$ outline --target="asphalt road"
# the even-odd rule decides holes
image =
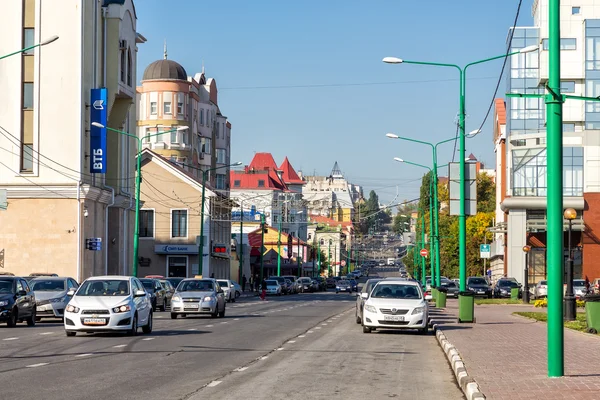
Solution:
[[[134,337],[105,334],[66,336],[61,323],[43,322],[32,328],[20,323],[16,328],[0,327],[0,381],[4,383],[0,389],[0,398],[38,398],[46,400],[63,399],[142,399],[319,398],[338,396],[352,399],[366,397],[433,398],[458,399],[462,397],[446,361],[433,336],[420,336],[415,334],[376,332],[365,335],[354,320],[355,295],[328,292],[276,297],[263,302],[253,297],[227,305],[226,317],[222,319],[203,317],[171,320],[168,313],[156,313],[153,334]]]

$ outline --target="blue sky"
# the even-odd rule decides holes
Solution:
[[[455,136],[458,105],[458,79],[456,70],[404,64],[390,65],[382,63],[382,57],[393,56],[413,60],[463,64],[504,53],[507,35],[516,15],[518,0],[491,1],[471,0],[375,0],[370,2],[350,0],[305,0],[301,1],[259,0],[180,1],[137,0],[138,31],[149,40],[138,48],[138,78],[149,63],[163,57],[163,40],[167,40],[169,57],[183,65],[189,76],[200,71],[204,62],[207,76],[215,78],[219,89],[219,107],[232,123],[232,160],[248,164],[256,152],[271,152],[279,164],[287,155],[296,169],[308,174],[329,174],[336,160],[349,181],[365,186],[365,193],[374,188],[384,203],[392,202],[398,190],[398,200],[417,198],[423,169],[393,162],[394,156],[418,163],[430,164],[431,156],[428,147],[385,138],[387,132],[434,142]],[[467,80],[467,132],[478,128],[490,104],[502,65],[502,60],[471,68]],[[492,168],[494,161],[491,115],[481,134],[467,141],[467,150]],[[518,25],[531,26],[531,0],[524,0]],[[451,160],[454,146],[450,143],[439,147],[439,163],[443,164]],[[503,96],[506,85],[502,80],[498,95]]]

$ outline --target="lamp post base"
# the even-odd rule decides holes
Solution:
[[[576,320],[576,300],[575,296],[571,295],[565,295],[564,298],[564,320],[567,321],[572,321]]]

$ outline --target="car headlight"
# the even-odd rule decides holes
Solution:
[[[49,303],[57,303],[64,302],[65,299],[63,298],[54,298],[49,300]]]
[[[8,303],[8,300],[4,300],[0,301],[0,306],[4,306],[8,305],[9,301]]]
[[[172,301],[179,302],[181,301],[181,297],[179,295],[175,295],[172,297]]]
[[[367,303],[364,307],[365,310],[369,312],[376,313],[376,308],[374,306],[370,305],[367,305]]]
[[[122,313],[130,311],[131,309],[129,305],[123,305],[121,306],[120,306],[112,308],[112,311],[115,313]]]
[[[204,297],[203,301],[206,302],[210,302],[216,300],[211,296],[207,296],[205,297]]]
[[[414,308],[411,314],[412,315],[421,314],[425,311],[425,307],[417,307],[415,308]]]
[[[69,304],[66,308],[67,313],[68,312],[77,313],[80,311],[80,308],[76,306],[72,305]]]

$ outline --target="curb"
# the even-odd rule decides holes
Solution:
[[[486,399],[485,395],[481,392],[478,383],[468,374],[463,361],[458,351],[447,339],[445,335],[437,324],[433,320],[432,325],[437,341],[445,354],[453,371],[457,381],[467,400],[481,400]]]

